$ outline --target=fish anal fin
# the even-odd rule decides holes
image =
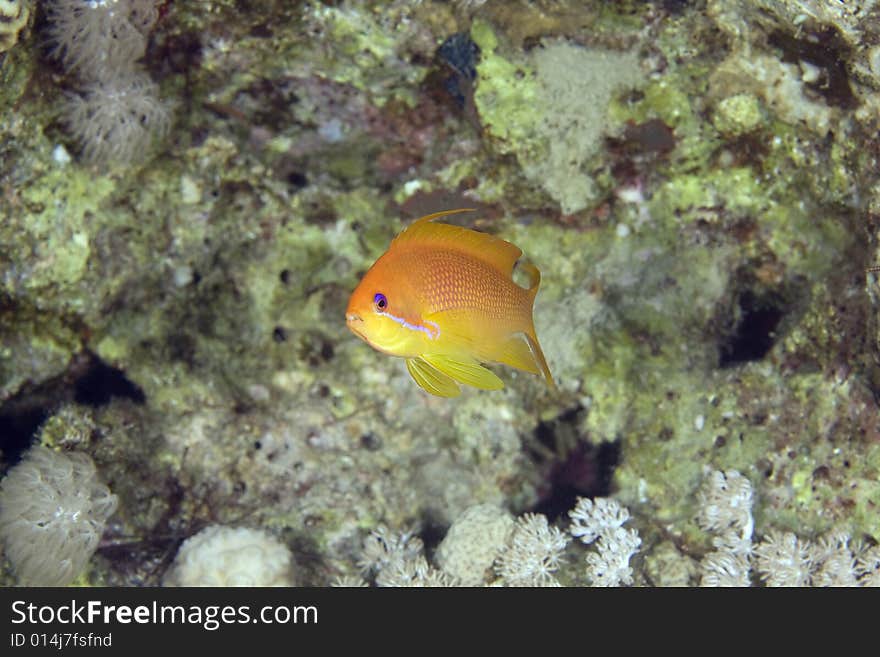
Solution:
[[[523,332],[516,332],[501,344],[497,352],[491,356],[492,360],[535,374],[540,374],[541,372]]]
[[[467,254],[490,265],[505,275],[510,275],[517,260],[523,253],[518,247],[496,236],[462,227],[443,223],[432,223],[433,219],[456,213],[470,211],[463,209],[435,213],[421,218],[411,224],[394,239],[392,246],[402,247],[411,244],[418,244],[446,248]]]
[[[549,368],[542,350],[535,336],[524,332],[522,334],[527,343],[536,363],[544,377],[548,385],[552,389],[556,390],[556,385]]]
[[[555,389],[555,384],[540,346],[536,338],[524,331],[517,331],[502,343],[498,352],[493,359],[521,370],[535,374],[543,375],[550,387]]]
[[[504,388],[504,383],[500,378],[488,369],[479,364],[474,358],[466,357],[432,354],[423,354],[422,359],[444,374],[461,383],[469,385],[479,389],[490,390],[499,390]]]
[[[457,397],[460,393],[460,388],[453,379],[436,368],[421,358],[407,358],[406,363],[408,371],[417,384],[430,394],[442,397]]]

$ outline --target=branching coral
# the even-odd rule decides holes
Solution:
[[[496,572],[506,586],[560,586],[554,574],[561,564],[562,556],[568,542],[567,537],[557,528],[549,526],[545,516],[537,514],[526,514],[518,519],[506,550],[501,553],[496,564]]]
[[[703,529],[716,535],[713,540],[716,550],[705,557],[701,565],[703,572],[701,584],[705,586],[748,586],[753,529],[754,525],[751,513],[752,501],[752,484],[739,473],[731,470],[726,472],[715,471],[710,474],[699,494],[700,513],[697,522]]]
[[[597,551],[587,554],[587,574],[596,586],[611,586],[630,585],[633,581],[630,560],[641,545],[641,540],[635,529],[624,529],[622,525],[630,518],[629,511],[614,500],[606,498],[589,499],[581,498],[574,509],[569,513],[572,521],[569,532],[587,545],[597,541]]]
[[[795,534],[771,529],[753,549],[752,489],[748,480],[736,471],[715,471],[710,474],[700,493],[700,510],[698,521],[703,528],[717,534],[713,540],[716,550],[705,556],[701,564],[703,574],[701,583],[705,586],[750,586],[750,568],[752,559],[761,581],[770,586],[877,586],[880,581],[880,551],[877,547],[867,548],[852,541],[850,536],[841,532],[833,532],[814,542],[798,538]]]
[[[428,564],[423,553],[424,546],[421,539],[409,532],[393,532],[384,526],[380,526],[370,534],[364,542],[363,556],[359,564],[365,574],[375,573],[375,583],[381,587],[417,587],[450,586],[454,583],[453,578],[437,570]],[[336,583],[343,586],[361,585],[361,583],[348,580],[341,580]]]

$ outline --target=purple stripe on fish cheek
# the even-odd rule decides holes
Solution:
[[[416,331],[423,332],[432,340],[436,339],[440,334],[439,326],[434,322],[425,322],[431,326],[427,326],[410,323],[405,318],[396,316],[388,312],[383,312],[376,310],[376,314],[386,317],[399,324],[405,328]]]

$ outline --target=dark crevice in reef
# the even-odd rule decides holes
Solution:
[[[146,400],[144,392],[135,384],[127,378],[122,370],[108,365],[91,353],[89,364],[81,376],[77,378],[74,384],[74,399],[77,403],[95,407],[105,406],[114,398],[128,399],[138,404],[143,404]]]
[[[430,516],[423,519],[422,529],[419,536],[423,543],[426,554],[433,555],[439,545],[447,533],[448,528],[436,522]]]
[[[473,101],[473,84],[476,79],[477,72],[476,68],[479,60],[480,52],[479,48],[471,39],[467,31],[453,35],[446,39],[437,50],[436,57],[442,66],[435,72],[440,79],[440,85],[454,102],[456,107],[460,110],[466,109]]]
[[[581,440],[563,459],[552,466],[549,475],[545,481],[547,488],[543,491],[539,503],[531,510],[545,515],[552,521],[567,514],[575,505],[578,497],[607,497],[612,493],[611,486],[614,472],[620,460],[620,441],[595,445]]]
[[[23,452],[29,448],[38,429],[49,416],[49,409],[45,406],[40,404],[30,405],[22,403],[11,403],[15,400],[9,400],[0,407],[0,448],[5,464],[12,465],[19,461]]]
[[[575,505],[578,497],[604,497],[610,495],[614,472],[620,462],[621,450],[621,441],[604,442],[595,446],[577,432],[585,409],[579,405],[564,412],[553,420],[540,422],[535,430],[534,437],[537,444],[533,454],[538,459],[547,457],[537,453],[546,451],[551,455],[547,462],[543,481],[538,491],[539,501],[532,511],[546,515],[552,521],[559,517],[564,517]]]
[[[847,64],[851,57],[851,48],[834,26],[808,23],[799,27],[797,36],[778,30],[770,34],[768,40],[770,45],[781,50],[783,61],[793,63],[806,62],[819,70],[818,79],[805,85],[822,98],[828,105],[845,109],[855,109],[860,104],[850,85]]]
[[[144,392],[126,377],[123,371],[108,365],[90,352],[83,352],[72,360],[66,371],[55,377],[26,387],[0,405],[0,450],[5,465],[11,465],[17,462],[34,441],[42,424],[63,404],[73,402],[94,407],[104,406],[114,398],[127,399],[142,405],[146,400]]]
[[[740,294],[737,303],[741,314],[733,334],[727,337],[720,346],[719,366],[723,368],[735,366],[746,362],[762,360],[772,348],[777,338],[777,329],[787,310],[782,297],[776,294],[770,294],[759,296],[748,290]]]

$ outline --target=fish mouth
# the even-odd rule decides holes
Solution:
[[[363,320],[358,314],[354,313],[346,313],[346,322],[349,328],[356,334],[363,337],[362,329],[363,325]]]

